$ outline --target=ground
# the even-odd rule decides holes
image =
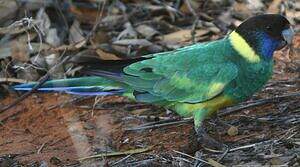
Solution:
[[[223,155],[223,151],[213,150],[196,144],[193,134],[193,122],[188,120],[183,121],[175,114],[168,112],[164,109],[144,104],[133,103],[121,97],[88,98],[84,99],[69,95],[53,93],[35,93],[11,109],[0,114],[1,125],[0,130],[0,148],[1,152],[0,167],[9,164],[21,164],[29,166],[38,166],[43,163],[49,166],[59,166],[63,165],[72,166],[84,165],[89,166],[95,165],[120,166],[125,165],[137,166],[142,164],[147,165],[155,165],[162,164],[170,166],[191,165],[195,159],[181,153],[185,153],[194,156],[197,150],[196,158],[200,158],[214,166],[221,165],[264,165],[268,164],[294,166],[300,165],[300,134],[299,125],[300,121],[299,86],[299,68],[294,60],[299,60],[299,53],[300,37],[295,38],[293,54],[287,49],[276,54],[276,64],[274,76],[265,88],[242,106],[255,103],[262,103],[259,105],[236,111],[229,114],[223,114],[233,110],[221,110],[220,115],[221,119],[232,126],[215,125],[212,121],[205,123],[213,137],[228,145],[230,149],[219,162],[215,162]],[[116,156],[105,154],[99,158],[92,158],[84,161],[78,159],[101,153],[108,153],[113,152],[124,153],[124,155]],[[12,103],[19,95],[12,94],[0,102],[2,106]],[[150,129],[135,130],[130,128],[147,126],[152,125]],[[140,148],[147,148],[144,153],[132,154]],[[158,127],[154,127],[169,122],[175,122],[175,124]],[[132,150],[132,152],[125,156],[127,150]],[[289,95],[286,97],[277,97],[283,95]]]

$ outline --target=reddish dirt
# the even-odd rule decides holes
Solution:
[[[69,164],[76,163],[78,158],[92,155],[100,151],[108,151],[115,150],[119,151],[131,149],[135,149],[137,145],[147,145],[155,146],[154,151],[180,149],[187,144],[192,124],[183,124],[176,126],[152,130],[146,130],[142,132],[127,132],[123,129],[132,126],[137,126],[139,121],[121,121],[121,119],[138,113],[146,109],[137,109],[132,112],[102,109],[104,110],[81,109],[77,108],[80,104],[74,105],[74,104],[59,108],[51,109],[51,107],[71,99],[69,95],[53,94],[34,94],[12,109],[1,115],[0,119],[5,121],[0,128],[0,146],[1,154],[20,154],[18,160],[26,164],[35,161],[45,161],[49,163],[51,158],[56,157],[60,159],[64,164]],[[12,95],[1,102],[3,105],[10,104],[17,96]],[[119,97],[107,97],[101,101],[112,101],[110,100],[118,101]],[[93,106],[93,100],[85,100],[82,104]]]
[[[76,103],[71,103],[59,107],[58,105],[68,101],[74,97],[62,94],[39,94],[32,95],[16,106],[12,109],[0,114],[0,119],[2,122],[0,128],[0,154],[17,154],[17,160],[24,164],[44,161],[51,165],[68,164],[76,164],[78,159],[84,157],[92,155],[102,151],[123,151],[131,149],[135,149],[144,146],[154,146],[150,153],[171,152],[174,150],[180,150],[184,152],[193,153],[197,148],[191,139],[192,137],[192,123],[187,123],[164,127],[157,129],[129,132],[124,130],[125,128],[134,127],[147,122],[140,119],[129,119],[129,117],[140,115],[144,115],[167,116],[164,110],[146,105],[139,105],[130,103],[119,97],[106,97],[100,100],[99,104],[103,104],[103,109],[84,109],[84,107],[93,107],[94,102],[93,98]],[[239,126],[242,130],[238,135],[231,137],[226,134],[226,131],[220,132],[221,137],[226,143],[245,142],[252,140],[261,138],[264,136],[275,136],[284,132],[278,133],[278,129],[269,124],[263,124],[259,126],[244,124]],[[291,72],[290,68],[296,67],[294,66],[285,65],[295,60],[299,59],[299,51],[300,37],[298,36],[295,40],[298,46],[294,58],[286,57],[288,51],[280,52],[275,57],[280,60],[277,64],[273,81],[279,80],[294,79],[298,76],[298,72]],[[264,115],[266,111],[275,113],[279,111],[274,104],[270,104],[254,108],[244,110],[239,113],[225,117],[225,120],[232,121],[241,119],[242,116]],[[260,98],[271,97],[291,92],[299,91],[298,87],[285,90],[270,86],[255,96],[256,99]],[[19,96],[13,94],[0,102],[0,106],[9,104]],[[108,162],[112,159],[107,159],[104,163]],[[254,129],[258,127],[262,127],[259,129]]]

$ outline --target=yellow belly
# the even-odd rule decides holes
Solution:
[[[220,109],[225,107],[230,106],[236,103],[233,99],[228,96],[224,95],[220,95],[210,100],[203,102],[194,104],[186,103],[178,103],[173,106],[175,107],[172,107],[178,114],[185,117],[189,117],[194,116],[195,112],[201,112],[207,117],[213,114]]]

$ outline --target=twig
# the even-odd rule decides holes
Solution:
[[[171,118],[169,117],[160,117],[152,115],[139,115],[135,116],[130,116],[122,118],[122,120],[126,121],[125,120],[139,119],[151,121],[152,119],[152,121],[159,120],[171,120]]]
[[[192,119],[185,119],[187,120],[183,120],[172,122],[164,123],[160,124],[156,124],[148,126],[140,126],[132,128],[127,128],[124,130],[129,131],[133,131],[142,130],[149,129],[158,128],[160,127],[173,125],[185,123],[192,122]]]
[[[63,102],[59,104],[48,107],[46,111],[48,111],[58,108],[60,108],[68,104],[78,102],[82,100],[84,100],[92,98],[92,96],[78,96],[80,97],[76,97],[70,100]]]
[[[152,149],[153,147],[154,146],[150,146],[146,148],[142,148],[136,149],[120,152],[104,153],[99,154],[91,156],[85,157],[79,159],[77,160],[82,161],[94,158],[105,157],[116,156],[132,154],[136,154],[146,152]]]
[[[224,152],[218,160],[218,162],[219,162],[224,159],[227,154],[228,154],[230,150],[228,146],[226,146],[226,150]]]
[[[98,27],[101,22],[101,18],[102,18],[106,3],[106,0],[104,0],[97,4],[97,9],[98,7],[96,19],[92,29],[88,34],[86,38],[87,41],[90,40],[90,39],[94,34],[96,31]],[[102,2],[102,7],[101,5]]]
[[[232,152],[240,150],[247,149],[251,148],[256,147],[259,145],[265,145],[267,144],[272,145],[277,144],[281,144],[283,139],[289,139],[296,135],[298,133],[294,133],[294,131],[296,128],[297,127],[292,127],[294,128],[291,128],[285,133],[277,139],[269,140],[264,141],[252,144],[242,146],[234,148],[228,150],[228,152]],[[222,151],[215,150],[209,149],[205,149],[211,152],[218,153],[222,153]],[[291,133],[293,133],[292,135],[288,135]]]
[[[187,154],[179,151],[173,150],[174,152],[182,155],[186,156],[195,160],[197,160],[204,163],[211,165],[208,161],[203,160],[199,158],[194,157]]]
[[[94,116],[94,111],[97,104],[102,100],[103,100],[104,96],[97,96],[94,98],[94,102],[91,113],[93,113],[90,115]]]
[[[292,166],[296,164],[296,163],[300,161],[300,156],[296,154],[285,164],[283,165],[286,166]]]
[[[258,145],[270,143],[272,143],[275,141],[271,140],[266,140],[268,141],[264,141],[257,143],[251,144],[238,147],[230,149],[228,152],[232,152],[240,150],[247,149],[254,147]],[[205,150],[215,153],[222,153],[222,151],[212,149],[206,148],[205,149]]]
[[[196,29],[199,21],[199,18],[197,14],[193,8],[189,0],[184,0],[185,3],[189,10],[193,15],[195,18],[192,28],[191,34],[192,40],[193,44],[194,43],[196,42],[195,37],[196,33]]]
[[[141,166],[141,164],[147,164],[143,166],[151,166],[150,163],[157,159],[155,158],[147,158],[149,159],[138,160],[130,162],[129,162],[125,165],[129,166],[133,166],[133,167],[137,166]]]
[[[13,78],[0,78],[0,83],[4,82],[8,82],[21,83],[28,83],[33,81],[31,81],[21,79]]]
[[[6,27],[0,27],[0,34],[9,34],[13,35],[14,34],[18,34],[26,31],[31,29],[32,27],[33,26],[37,24],[39,22],[35,20],[34,19],[25,17],[20,20],[16,21],[10,25]]]
[[[192,119],[192,118],[177,119],[175,118],[176,119],[172,118],[168,118],[170,119],[165,119],[151,122],[140,125],[139,127],[144,127],[153,125],[157,124],[155,125],[162,124],[171,122],[175,122],[183,120]]]
[[[38,148],[37,154],[40,154],[43,149],[47,143],[46,141],[45,143],[43,143],[39,149]]]
[[[133,155],[131,154],[130,154],[125,157],[119,160],[118,161],[111,164],[108,166],[114,166],[124,161]]]
[[[187,159],[180,157],[172,157],[172,158],[180,161],[184,161],[191,164],[193,163]]]
[[[257,143],[251,144],[238,147],[230,149],[229,152],[233,152],[234,151],[246,149],[258,146],[259,145],[268,144],[272,145],[273,144],[277,144],[281,142],[278,140],[266,140],[268,141],[264,141]]]
[[[69,60],[70,56],[66,56],[62,61],[51,68],[43,77],[39,79],[38,83],[29,91],[25,93],[20,97],[15,100],[15,101],[8,105],[3,107],[0,111],[0,114],[9,109],[13,107],[22,101],[29,96],[34,92],[49,79],[50,76],[55,69],[60,66],[65,62],[68,60]],[[2,119],[1,121],[3,121]]]
[[[62,137],[48,144],[48,146],[53,146],[59,142],[60,142],[69,138],[71,136],[68,135],[64,137]]]
[[[292,79],[288,80],[279,80],[271,81],[265,86],[272,86],[278,84],[295,84],[299,82],[300,82],[300,79]]]
[[[291,128],[278,139],[276,139],[264,141],[261,142],[248,145],[241,146],[236,148],[230,149],[229,152],[238,151],[236,150],[246,149],[258,146],[258,145],[269,144],[271,145],[283,143],[280,141],[284,139],[284,138],[288,138],[286,137],[296,128],[294,127],[292,128]]]
[[[241,110],[244,109],[258,106],[270,103],[273,103],[281,100],[287,98],[291,97],[295,97],[300,96],[300,92],[293,92],[295,93],[291,93],[280,96],[264,99],[257,100],[249,102],[243,103],[241,105],[234,107],[228,109],[220,113],[219,112],[219,116],[225,116]]]
[[[189,0],[184,0],[184,1],[187,6],[189,10],[193,15],[195,17],[197,17],[197,14],[193,8]]]
[[[8,105],[3,107],[0,111],[0,114],[9,109],[13,107],[22,101],[29,96],[35,91],[43,84],[47,81],[50,76],[50,73],[48,73],[45,75],[40,79],[39,78],[38,84],[37,84],[29,91],[25,93],[20,97],[15,100],[15,101]]]
[[[193,45],[194,44],[197,42],[196,39],[195,34],[196,36],[196,29],[198,25],[199,19],[200,18],[196,16],[195,20],[194,21],[191,33],[192,41]]]

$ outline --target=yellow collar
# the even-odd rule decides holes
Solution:
[[[249,62],[252,63],[256,63],[260,62],[260,58],[255,52],[248,44],[243,37],[238,34],[238,33],[234,31],[229,35],[229,39],[234,49],[245,59]]]

